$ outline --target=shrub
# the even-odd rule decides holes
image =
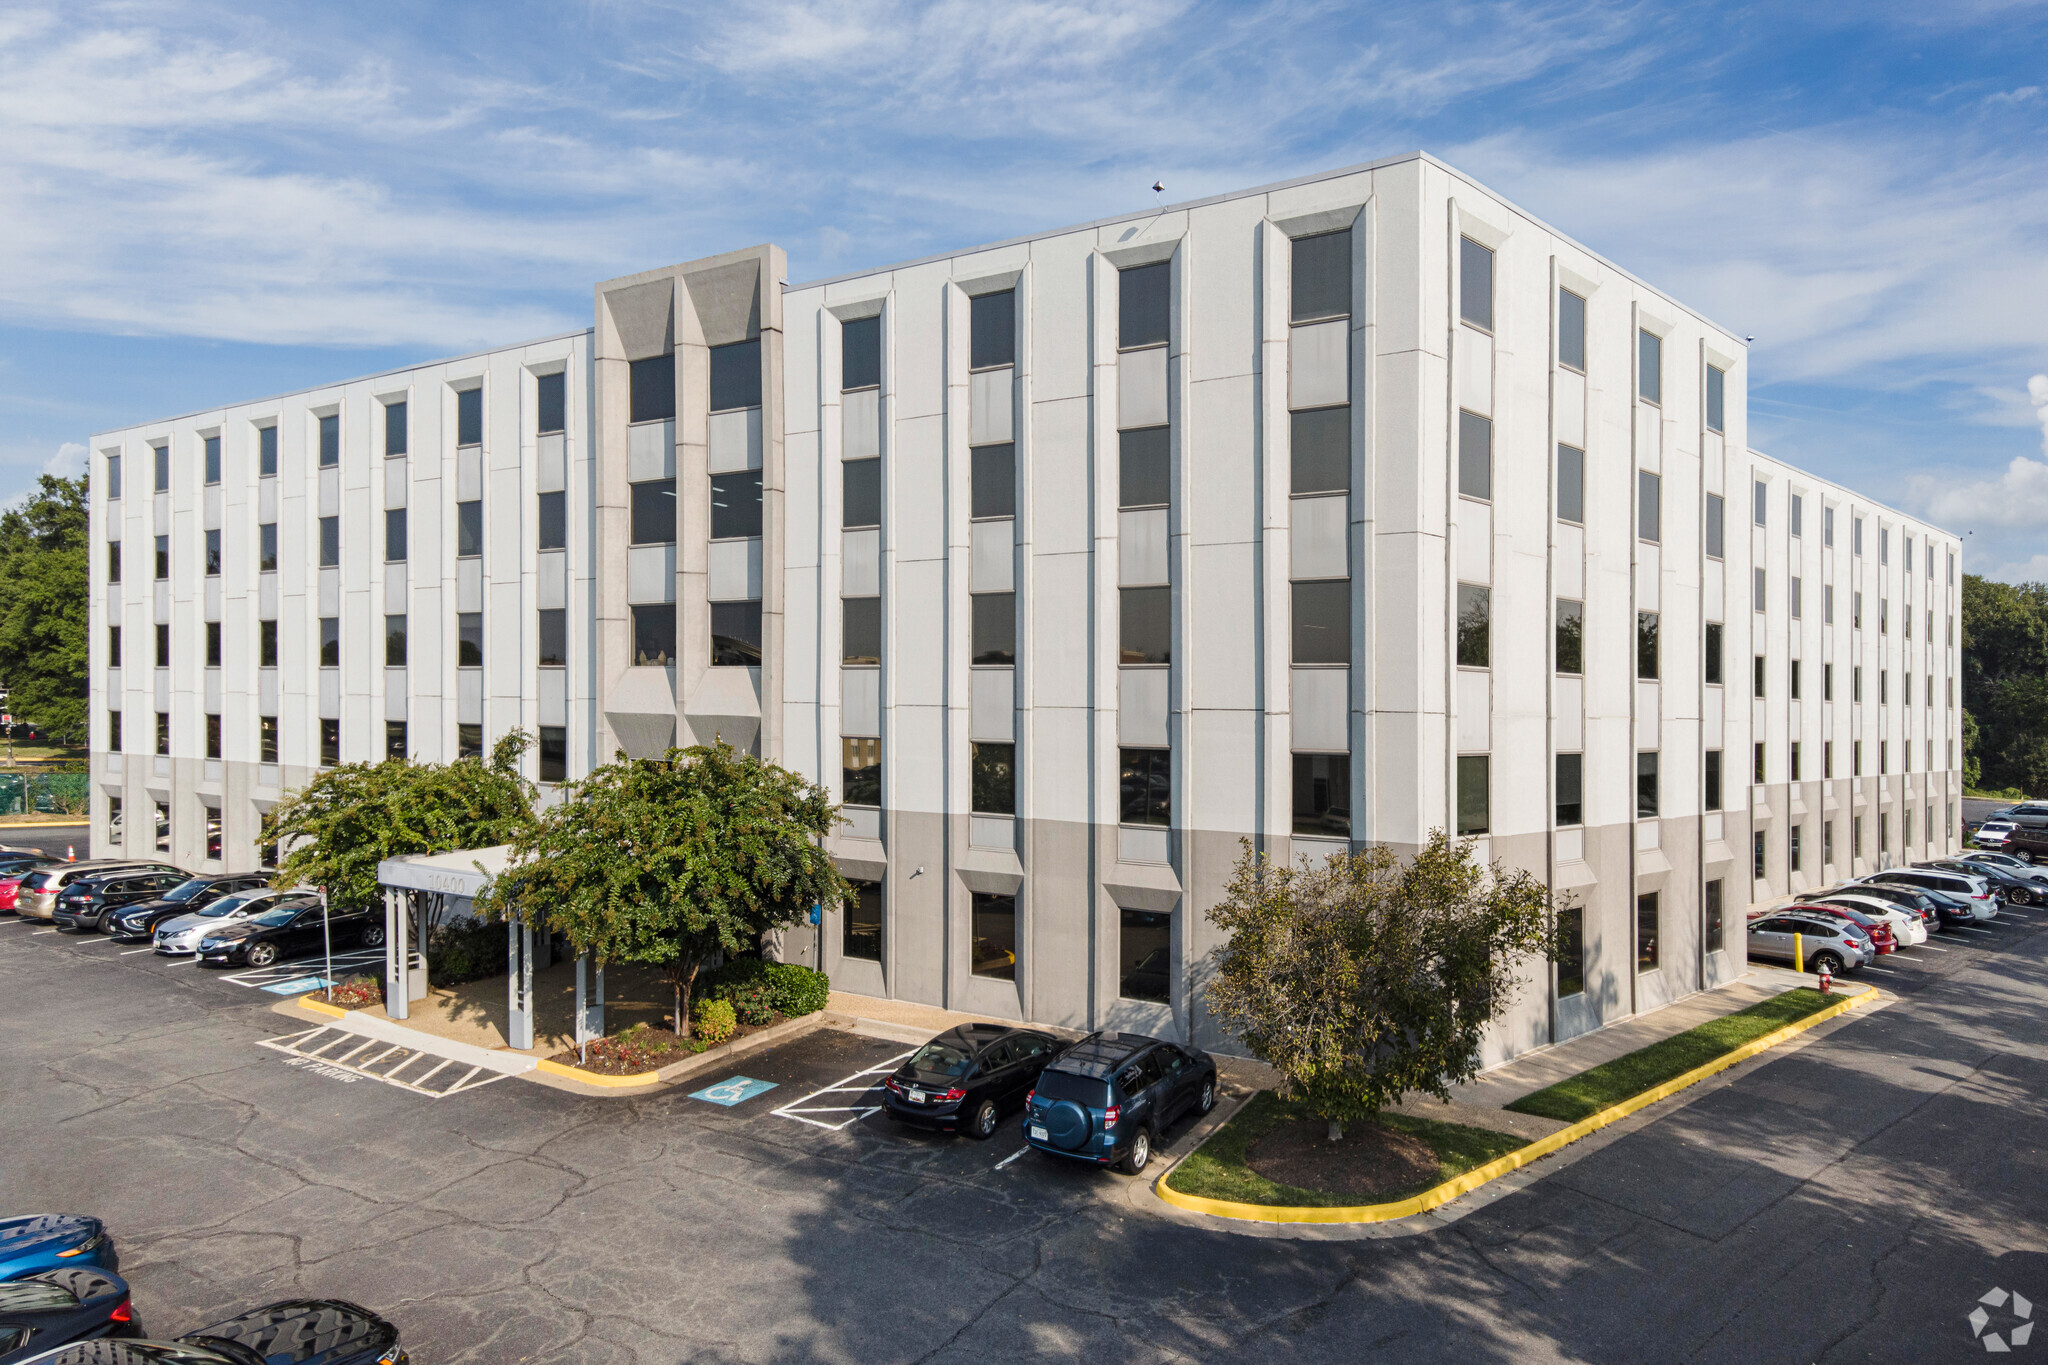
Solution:
[[[503,925],[476,919],[436,925],[429,936],[426,953],[430,981],[436,986],[459,984],[504,971],[507,959],[506,931]]]
[[[708,998],[729,998],[733,992],[744,986],[753,985],[765,985],[766,974],[771,964],[760,958],[751,956],[730,958],[718,968],[707,974],[700,982],[698,988]]]
[[[709,998],[732,1001],[739,1022],[753,1024],[770,1022],[761,1009],[765,1008],[793,1018],[824,1009],[830,991],[827,975],[796,964],[773,963],[757,957],[732,958],[706,978],[700,989]]]
[[[699,1002],[693,1012],[693,1032],[698,1039],[709,1046],[722,1043],[733,1035],[737,1027],[734,1005],[729,1001],[707,999]]]
[[[720,1003],[729,1003],[739,1023],[751,1026],[762,1026],[773,1022],[775,1011],[774,993],[765,982],[755,981],[728,988],[728,993]]]
[[[771,988],[775,1007],[786,1016],[797,1017],[825,1009],[829,994],[829,981],[826,974],[797,964],[768,964],[766,975]]]
[[[382,1002],[382,982],[380,977],[365,975],[354,975],[329,991],[315,993],[331,1004],[342,1008],[355,1009],[374,1007]]]

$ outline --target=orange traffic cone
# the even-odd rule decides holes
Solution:
[[[76,862],[75,846],[67,845],[67,861]]]

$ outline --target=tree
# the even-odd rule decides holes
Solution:
[[[2048,791],[2048,584],[2008,584],[1965,574],[1961,604],[1963,740],[1966,781],[1973,789],[2013,789],[2036,793]]]
[[[1551,959],[1557,952],[1556,906],[1550,888],[1526,872],[1474,864],[1469,841],[1454,841],[1437,829],[1418,853],[1405,863],[1384,845],[1328,858],[1321,866],[1276,866],[1246,845],[1225,898],[1208,917],[1231,935],[1206,998],[1213,1015],[1286,1079],[1286,1089],[1329,1123],[1333,1141],[1347,1120],[1365,1120],[1412,1090],[1448,1099],[1448,1086],[1476,1075],[1482,1034],[1513,1002],[1517,969],[1532,953]]]
[[[0,516],[0,679],[10,691],[9,710],[22,719],[36,723],[55,736],[76,741],[86,733],[89,702],[88,676],[87,480],[43,476],[25,504]]]
[[[834,905],[853,893],[821,842],[840,819],[826,791],[789,771],[720,742],[637,761],[622,754],[593,772],[514,841],[510,866],[477,902],[479,912],[494,917],[517,916],[564,935],[578,953],[591,952],[600,966],[611,960],[658,966],[673,990],[676,1035],[689,1036],[689,996],[699,971],[715,953],[738,954],[756,949],[766,935],[804,920],[812,905]]]
[[[516,729],[497,741],[488,760],[472,757],[445,764],[413,764],[400,759],[343,765],[323,773],[309,785],[293,793],[265,816],[261,838],[286,850],[273,885],[324,885],[336,907],[369,908],[378,902],[377,865],[386,858],[488,847],[509,843],[532,826],[534,787],[519,774],[519,761],[532,738]]]

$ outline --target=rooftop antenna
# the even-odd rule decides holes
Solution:
[[[1151,187],[1156,196],[1162,196],[1165,188],[1162,180],[1156,180]],[[1155,199],[1155,203],[1163,202],[1159,199]]]

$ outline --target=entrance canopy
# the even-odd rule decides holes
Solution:
[[[503,872],[509,861],[511,850],[509,844],[437,854],[409,855],[382,860],[378,866],[378,884],[388,888],[425,891],[472,899],[481,893],[487,883]]]

